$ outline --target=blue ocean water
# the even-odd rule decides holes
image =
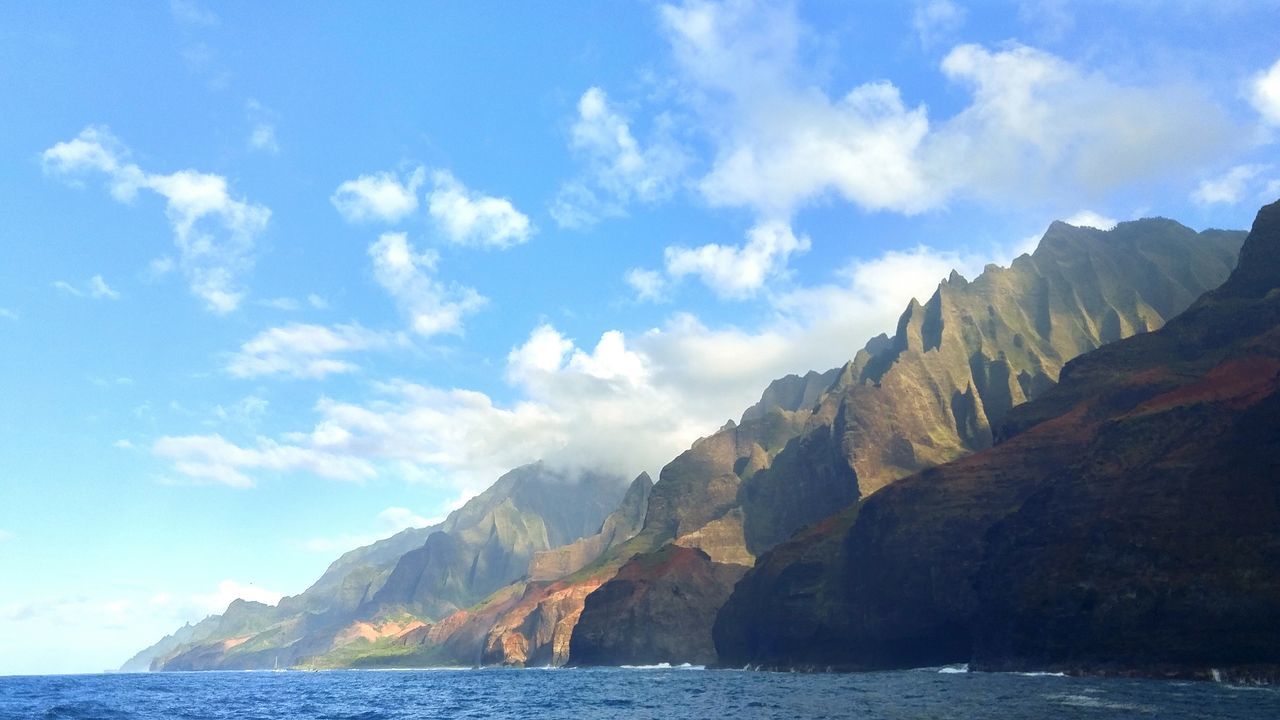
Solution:
[[[928,670],[856,674],[797,674],[673,668],[669,669],[459,670],[131,674],[27,677],[0,677],[0,718],[30,720],[214,720],[390,720],[428,718],[565,718],[575,720],[602,718],[849,718],[868,719],[1003,718],[1044,720],[1055,718],[1280,718],[1280,689],[1163,681],[948,672]]]

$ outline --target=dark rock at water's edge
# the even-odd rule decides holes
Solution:
[[[729,666],[884,668],[968,662],[977,670],[1041,670],[1206,678],[1272,679],[1280,666],[1280,263],[1279,203],[1262,208],[1241,253],[1240,266],[1227,281],[1160,330],[1102,347],[1067,364],[1056,387],[1008,413],[991,449],[901,480],[767,553],[741,582],[717,618],[714,634],[721,663]]]
[[[616,575],[588,596],[570,642],[571,663],[577,665],[653,665],[661,663],[702,665],[716,662],[716,653],[709,630],[716,613],[747,568],[740,565],[713,562],[704,551],[668,544],[656,552],[636,556],[623,565]]]

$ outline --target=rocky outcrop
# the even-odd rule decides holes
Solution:
[[[497,619],[485,638],[481,659],[482,665],[531,666],[561,666],[568,660],[571,634],[581,615],[586,597],[596,590],[607,578],[607,573],[598,573],[590,577],[574,582],[531,583],[521,599]]]
[[[1262,209],[1241,254],[1241,265],[1226,283],[1159,330],[1109,345],[1067,364],[1059,384],[1025,405],[1008,410],[991,449],[900,480],[766,554],[738,586],[718,617],[714,633],[722,664],[738,665],[876,668],[967,662],[979,668],[1088,670],[1207,676],[1211,667],[1272,674],[1280,663],[1280,449],[1280,289],[1280,203]]]
[[[717,658],[709,629],[717,611],[747,568],[740,565],[713,562],[707,554],[695,548],[667,545],[658,551],[634,557],[623,566],[614,577],[588,596],[570,641],[570,659],[575,665],[649,665],[661,663],[709,664]]]

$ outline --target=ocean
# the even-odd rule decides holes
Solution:
[[[0,718],[28,720],[294,720],[403,720],[426,718],[651,718],[664,720],[718,718],[836,718],[881,719],[1002,718],[1038,720],[1057,718],[1280,719],[1280,688],[1239,686],[1211,683],[959,672],[935,669],[854,674],[795,674],[685,668],[637,668],[633,669],[457,670],[120,674],[61,676],[0,677]]]

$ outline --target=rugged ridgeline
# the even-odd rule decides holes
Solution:
[[[307,591],[271,606],[237,600],[223,613],[170,636],[130,661],[133,668],[145,661],[154,670],[174,670],[267,668],[305,663],[341,665],[384,654],[402,636],[428,631],[440,620],[474,604],[527,575],[531,563],[539,553],[608,531],[611,541],[627,532],[628,527],[615,510],[624,499],[625,483],[618,477],[587,472],[572,477],[539,463],[513,470],[434,527],[410,530],[343,556]],[[633,535],[641,520],[631,518]]]
[[[698,563],[641,562],[589,598],[570,648],[573,663],[696,662],[706,658],[698,649],[710,644],[711,625],[665,624],[647,611],[673,617],[682,601],[687,617],[710,618],[731,588],[733,576],[716,565],[745,566],[801,529],[908,475],[992,446],[992,432],[1016,406],[1053,388],[1066,361],[1116,340],[1158,328],[1228,276],[1245,233],[1220,231],[1195,232],[1168,219],[1125,222],[1108,232],[1053,223],[1033,254],[1017,258],[1009,268],[990,266],[973,282],[953,273],[924,305],[913,300],[903,314],[894,337],[877,337],[842,368],[775,381],[741,420],[700,441],[665,467],[653,489],[642,534],[609,554],[615,560],[673,544],[702,550],[713,564],[710,574]],[[683,568],[702,573],[690,586],[724,578],[718,593],[708,588],[663,602],[647,602],[631,595],[680,584],[676,576]],[[638,643],[617,633],[594,631],[623,623],[681,634],[686,640]],[[669,657],[652,655],[652,648],[673,648]],[[656,575],[641,578],[646,567]]]
[[[717,619],[714,636],[721,663],[742,666],[881,668],[969,662],[976,668],[1118,672],[1208,677],[1212,673],[1276,677],[1280,672],[1280,320],[1280,207],[1279,203],[1261,209],[1230,279],[1159,330],[1106,346],[1066,365],[1060,384],[1005,416],[992,449],[904,478],[766,554],[738,585]]]

